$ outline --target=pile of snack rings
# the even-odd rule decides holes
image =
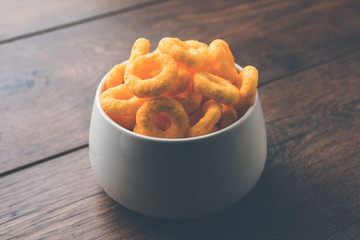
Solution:
[[[149,53],[150,44],[148,40],[143,38],[137,39],[132,48],[128,62],[116,65],[107,74],[100,98],[101,107],[112,120],[123,127],[143,135],[162,138],[178,138],[195,137],[211,133],[229,126],[239,119],[255,101],[258,82],[258,72],[256,68],[251,66],[246,66],[239,72],[235,65],[234,58],[227,43],[219,39],[212,41],[209,45],[195,40],[182,41],[177,38],[166,37],[160,41],[156,50]]]

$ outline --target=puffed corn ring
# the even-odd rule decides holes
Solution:
[[[208,57],[209,52],[208,51],[208,45],[202,42],[200,42],[196,40],[187,40],[184,42],[188,44],[192,47],[198,50],[204,54],[205,54],[205,57]]]
[[[238,112],[240,116],[244,114],[247,110],[255,101],[257,89],[258,81],[258,71],[255,67],[251,66],[247,66],[242,69],[242,70],[239,75],[242,82],[241,88],[240,89],[239,100],[235,103],[234,107]]]
[[[239,91],[236,86],[232,85],[229,81],[215,75],[205,72],[198,72],[194,74],[193,81],[194,89],[198,92],[204,96],[214,100],[221,103],[228,105],[232,105],[238,101],[239,97]]]
[[[176,80],[178,73],[178,68],[176,63],[172,57],[166,54],[162,54],[158,51],[153,53],[137,57],[133,62],[129,62],[125,74],[125,84],[131,93],[138,97],[152,97],[159,96],[167,92],[172,86]],[[159,74],[151,78],[147,78],[149,74],[156,70],[160,70]]]
[[[167,91],[166,95],[171,96],[177,95],[187,90],[192,80],[191,78],[191,74],[186,70],[180,67],[179,68],[178,76],[175,82],[168,92]]]
[[[160,97],[151,99],[145,102],[139,109],[136,116],[136,131],[141,134],[154,137],[167,138],[179,138],[183,137],[188,127],[189,122],[188,117],[185,111],[179,102],[169,97]],[[159,113],[166,114],[170,120],[171,124],[169,128],[164,131],[155,124],[154,120],[154,116]]]
[[[213,132],[214,127],[215,127],[219,120],[221,116],[221,107],[219,104],[212,100],[210,100],[202,105],[194,114],[189,117],[190,126],[191,126],[189,130],[189,137],[194,137],[204,135]]]
[[[181,94],[174,97],[174,99],[178,101],[181,104],[188,115],[194,112],[200,105],[203,97],[202,96],[202,95],[194,91],[193,88],[190,87],[187,91]]]
[[[119,65],[115,65],[109,72],[106,77],[105,82],[105,90],[119,85],[123,83],[124,79],[124,76],[126,68],[126,64],[117,64]]]
[[[162,70],[159,69],[151,71],[148,75],[148,78],[152,78],[158,75],[161,71]]]
[[[211,61],[210,62],[209,51],[209,47],[207,44],[200,42],[196,40],[188,40],[184,42],[188,44],[192,47],[196,49],[202,53],[204,57],[204,63],[200,70],[201,71],[212,73],[214,73]]]
[[[235,64],[234,58],[227,43],[222,40],[218,39],[213,41],[212,41],[209,46],[209,53],[215,74],[225,79],[230,81],[232,83],[237,86],[239,85],[238,73]]]
[[[119,125],[129,130],[132,130],[134,127],[136,123],[136,116],[134,115],[125,116],[118,114],[108,114],[109,117],[115,122]]]
[[[204,63],[204,57],[202,53],[188,44],[184,42],[177,38],[172,38],[166,37],[161,40],[158,45],[159,50],[163,53],[171,55],[175,60],[177,62],[178,62],[188,68],[200,68]]]
[[[148,99],[141,99],[137,97],[130,93],[124,84],[122,84],[115,87],[108,89],[101,94],[100,99],[100,104],[104,111],[108,114],[131,115],[136,115],[138,108]]]
[[[134,61],[137,57],[148,54],[150,46],[150,44],[148,40],[144,38],[140,38],[136,40],[133,45],[129,59],[129,63],[130,62]]]
[[[229,126],[238,120],[238,114],[236,110],[233,106],[223,105],[221,106],[221,111],[220,128],[221,129],[222,129]]]

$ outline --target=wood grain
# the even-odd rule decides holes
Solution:
[[[154,46],[162,36],[177,36],[183,39],[195,38],[207,42],[211,39],[222,38],[228,41],[235,54],[236,61],[241,64],[252,64],[259,68],[261,75],[261,84],[278,79],[280,77],[347,54],[360,48],[358,1],[322,1],[312,2],[294,1],[260,0],[255,2],[221,1],[210,1],[206,4],[196,1],[170,1],[134,11],[71,27],[39,36],[0,45],[0,112],[0,130],[1,134],[0,149],[0,173],[37,161],[73,148],[87,145],[87,139],[91,107],[95,90],[100,79],[113,65],[128,58],[132,42],[139,37],[148,37]]]
[[[104,0],[106,1],[93,0],[89,1],[85,0],[59,1],[33,0],[28,1],[24,0],[10,1],[12,0],[1,0],[0,3],[0,43],[9,41],[37,33],[46,31],[66,25],[73,25],[74,23],[81,22],[88,19],[92,19],[113,14],[117,12],[137,5],[142,5],[150,0],[124,0],[120,1]]]
[[[360,150],[358,146],[360,139],[360,97],[358,93],[360,70],[360,52],[351,55],[301,73],[267,84],[260,88],[260,95],[265,115],[269,146],[267,162],[262,177],[250,194],[237,204],[221,213],[201,219],[178,221],[172,221],[149,218],[132,212],[117,204],[101,191],[90,169],[87,148],[39,165],[2,177],[0,183],[0,238],[49,239],[55,238],[100,239],[295,239],[355,239],[359,236],[360,222],[360,183]]]

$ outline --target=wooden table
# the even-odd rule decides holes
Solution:
[[[299,1],[266,0],[250,1],[161,1],[139,0],[134,1],[88,0],[61,1],[27,0],[8,1],[2,0],[0,14],[0,239],[248,239],[360,239],[360,29],[360,2],[356,0]],[[119,205],[106,195],[98,185],[89,164],[88,149],[88,133],[90,116],[95,90],[101,78],[113,65],[128,58],[132,44],[139,37],[147,37],[154,46],[164,36],[176,36],[182,39],[196,39],[208,43],[218,37],[228,42],[239,65],[255,65],[260,71],[259,92],[265,116],[268,142],[268,153],[264,173],[254,189],[241,201],[225,211],[205,218],[189,220],[169,220],[155,219],[137,214]]]

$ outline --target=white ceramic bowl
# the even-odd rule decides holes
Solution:
[[[257,94],[255,103],[242,118],[232,125],[219,131],[204,136],[180,139],[164,139],[144,136],[132,132],[118,125],[107,116],[100,106],[99,98],[104,82],[104,78],[99,85],[96,93],[92,111],[89,141],[89,147],[91,166],[100,185],[109,196],[122,205],[137,212],[151,216],[165,218],[179,219],[199,217],[211,214],[229,207],[237,202],[249,192],[258,180],[263,170],[266,158],[267,147],[266,134],[263,114],[259,98]]]

